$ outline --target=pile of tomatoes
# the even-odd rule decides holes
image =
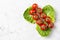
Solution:
[[[32,9],[30,10],[30,14],[35,21],[36,19],[36,24],[38,24],[40,26],[41,30],[47,30],[49,28],[53,28],[54,27],[54,23],[53,25],[51,18],[48,16],[47,15],[47,14],[42,11],[42,8],[38,7],[38,5],[36,3],[32,5]]]

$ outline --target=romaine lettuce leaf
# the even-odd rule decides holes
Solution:
[[[47,4],[44,8],[43,6],[43,12],[47,14],[47,16],[49,16],[54,24],[55,20],[55,12],[52,6],[48,5]]]
[[[26,9],[23,15],[26,20],[31,23],[35,23],[35,19],[34,21],[33,19],[29,13],[29,11],[30,11],[32,7],[30,7]]]
[[[40,26],[38,25],[37,24],[36,29],[41,36],[48,36],[49,35],[51,31],[49,27],[46,31],[45,29],[45,31],[41,30]]]

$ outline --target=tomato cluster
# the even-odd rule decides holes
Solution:
[[[37,21],[35,22],[40,26],[41,30],[46,30],[48,28],[53,28],[54,27],[54,23],[53,25],[51,18],[48,16],[47,15],[47,14],[42,11],[42,8],[38,7],[38,5],[36,3],[32,5],[32,9],[30,11],[30,15],[32,15],[32,18]]]

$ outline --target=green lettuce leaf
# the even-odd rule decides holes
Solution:
[[[33,19],[29,13],[29,11],[33,8],[31,7],[30,7],[26,9],[23,15],[26,20],[31,23],[35,23],[35,19],[34,21]]]
[[[53,24],[55,21],[55,12],[53,8],[51,7],[53,6],[48,5],[44,7],[43,8],[43,12],[47,14],[52,20]],[[41,36],[48,36],[49,35],[51,31],[49,27],[46,31],[41,30],[39,24],[38,26],[37,24],[36,29]]]
[[[43,12],[47,14],[52,20],[53,24],[55,21],[55,12],[52,6],[48,5],[44,7],[43,8]]]
[[[49,27],[46,31],[45,29],[45,31],[41,30],[40,26],[38,25],[37,24],[36,29],[41,36],[48,36],[49,35],[51,31]]]

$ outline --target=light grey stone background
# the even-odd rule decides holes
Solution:
[[[60,0],[0,0],[0,40],[60,40]],[[23,18],[23,14],[26,8],[32,5],[33,3],[37,3],[40,7],[42,7],[49,4],[53,6],[56,12],[56,18],[55,27],[51,33],[51,35],[47,37],[41,37],[38,33],[35,28],[37,26],[34,24],[32,24],[28,22]]]

